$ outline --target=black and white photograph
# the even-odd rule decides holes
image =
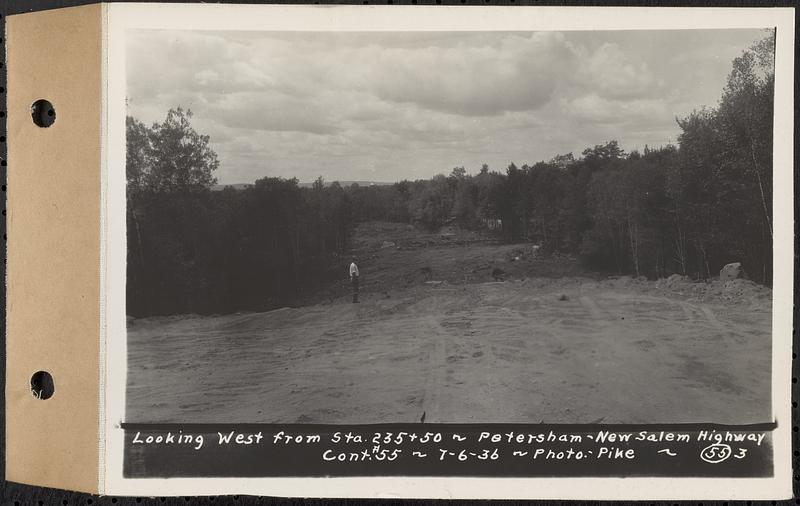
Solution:
[[[625,424],[693,423],[753,424],[772,421],[773,135],[775,30],[765,29],[486,32],[298,32],[129,29],[126,33],[127,315],[126,421],[144,423],[426,423]]]

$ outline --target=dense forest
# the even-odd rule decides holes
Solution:
[[[139,316],[196,312],[204,314],[264,309],[293,301],[341,275],[353,230],[357,222],[375,220],[402,222],[433,230],[449,223],[472,229],[492,228],[501,241],[537,243],[544,252],[573,254],[590,270],[655,278],[680,273],[700,280],[715,276],[723,264],[739,260],[752,280],[770,285],[772,276],[772,195],[773,37],[767,37],[736,58],[717,107],[699,110],[676,120],[681,131],[676,144],[626,153],[615,140],[586,149],[578,156],[567,154],[533,164],[510,165],[501,173],[485,165],[474,175],[461,166],[430,179],[369,186],[330,184],[320,178],[308,188],[294,179],[267,177],[244,189],[212,190],[219,162],[208,137],[197,133],[191,125],[192,112],[178,108],[168,112],[163,122],[148,126],[132,117],[127,118],[128,257],[127,305],[129,315]]]

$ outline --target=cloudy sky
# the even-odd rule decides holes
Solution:
[[[679,131],[674,119],[705,105],[714,106],[719,98],[733,59],[764,34],[757,30],[582,32],[447,32],[425,33],[219,32],[143,30],[127,33],[128,113],[147,123],[163,120],[168,108],[180,106],[193,110],[195,129],[210,136],[221,163],[216,175],[221,184],[244,183],[266,176],[296,177],[301,179],[393,181],[429,177],[461,165],[474,174],[484,162],[501,171],[510,163],[532,163],[615,139],[627,150],[675,142]]]

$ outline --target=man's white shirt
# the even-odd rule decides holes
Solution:
[[[358,276],[359,276],[359,273],[358,268],[354,262],[352,263],[351,264],[349,270],[351,278],[353,275]]]

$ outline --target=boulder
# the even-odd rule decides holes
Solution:
[[[740,262],[736,262],[734,263],[730,263],[726,265],[721,269],[720,274],[720,281],[728,281],[741,278],[743,277],[743,273]]]
[[[382,249],[393,247],[395,246],[395,242],[389,241],[383,241],[381,246],[381,250]]]
[[[431,280],[433,275],[432,270],[429,266],[426,266],[421,268],[419,272],[423,275],[426,281],[427,281]]]

